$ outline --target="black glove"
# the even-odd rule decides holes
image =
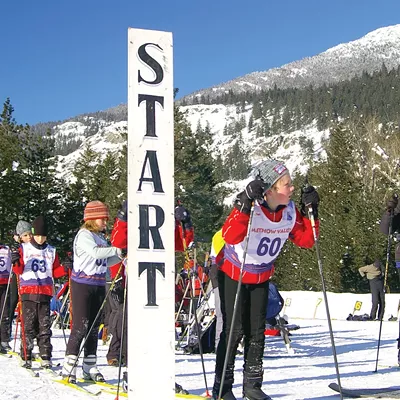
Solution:
[[[184,221],[188,218],[189,214],[185,207],[182,206],[182,205],[178,205],[180,206],[175,207],[175,219],[180,222]]]
[[[196,245],[193,241],[189,243],[187,247],[187,250],[193,250],[196,246]]]
[[[123,282],[122,278],[119,278],[115,283],[111,291],[111,296],[117,303],[122,304],[124,300],[124,293]]]
[[[20,258],[20,254],[18,250],[14,251],[12,251],[11,255],[11,259],[13,265],[14,264],[18,262],[19,262]]]
[[[245,191],[245,192],[247,196],[250,200],[259,200],[263,201],[264,199],[264,193],[267,188],[266,185],[263,180],[259,179],[257,179],[252,181],[246,186]]]
[[[313,186],[309,185],[301,190],[301,211],[302,215],[308,217],[308,210],[310,206],[312,207],[313,215],[315,219],[318,219],[318,214],[319,196],[317,192]]]
[[[251,181],[246,187],[245,190],[239,193],[236,197],[234,201],[234,207],[240,211],[246,214],[250,214],[253,201],[257,199],[258,200],[264,200],[264,194],[266,187],[265,183],[262,180],[259,179]]]
[[[128,201],[124,200],[121,207],[118,211],[117,214],[117,218],[120,220],[124,222],[127,222],[127,216],[128,218],[127,209],[127,202]]]
[[[386,208],[389,213],[394,212],[398,204],[398,197],[397,195],[393,195],[391,199],[388,200]]]

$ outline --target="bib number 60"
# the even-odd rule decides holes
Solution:
[[[260,256],[264,256],[268,254],[268,255],[272,257],[276,255],[279,251],[281,246],[282,239],[278,237],[271,240],[269,237],[263,237],[260,241],[258,246],[257,249],[257,254]]]

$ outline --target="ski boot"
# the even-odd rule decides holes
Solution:
[[[8,342],[1,342],[0,346],[2,350],[5,350],[7,352],[11,350],[12,350]]]
[[[224,394],[222,394],[222,396],[221,400],[237,400],[237,399],[233,394],[232,390],[230,390]],[[213,392],[213,395],[212,400],[214,400],[218,399],[218,393],[214,394]]]
[[[181,394],[185,394],[186,395],[190,393],[187,390],[183,389],[183,387],[175,382],[175,393]]]
[[[223,385],[221,397],[224,400],[237,400],[235,396],[233,394],[232,389],[233,379],[232,381],[224,385]],[[213,385],[212,392],[212,398],[213,400],[218,399],[218,397],[220,389],[220,385],[219,378],[217,381],[217,378]]]
[[[95,382],[105,382],[105,379],[98,369],[96,364],[97,362],[97,356],[95,355],[90,355],[83,358],[83,362],[82,366],[83,372],[83,378],[86,380],[91,380]]]
[[[28,359],[26,360],[22,360],[21,366],[27,369],[31,369],[32,367],[32,360]]]
[[[126,371],[124,372],[123,373],[122,388],[125,393],[129,392],[128,391],[128,372]]]
[[[75,384],[77,380],[76,381],[77,359],[78,357],[75,355],[67,355],[65,358],[63,365],[62,371],[61,373],[63,380],[66,380],[67,382]]]
[[[51,369],[53,365],[51,360],[50,357],[46,356],[42,356],[40,360],[41,367],[45,369]]]
[[[248,382],[243,385],[243,399],[246,400],[272,400],[268,395],[261,390],[262,383],[260,382]]]

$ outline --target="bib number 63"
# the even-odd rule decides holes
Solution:
[[[44,260],[33,259],[32,261],[31,268],[33,272],[38,272],[36,271],[42,272],[46,272],[46,261]]]

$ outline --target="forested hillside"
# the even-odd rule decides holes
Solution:
[[[313,137],[301,136],[296,144],[300,150],[299,156],[308,166],[308,180],[318,189],[321,198],[320,211],[321,227],[320,248],[329,291],[367,291],[368,287],[360,279],[356,268],[377,257],[385,261],[387,238],[378,232],[378,224],[386,199],[399,189],[400,179],[398,167],[400,163],[399,106],[400,102],[399,69],[388,71],[384,65],[380,71],[329,86],[309,87],[302,89],[275,89],[261,92],[229,93],[212,101],[205,98],[199,102],[221,104],[225,107],[236,107],[236,116],[228,115],[222,134],[230,140],[223,152],[207,119],[193,128],[179,106],[175,110],[175,194],[192,213],[199,250],[199,261],[203,260],[213,234],[219,228],[230,209],[222,203],[229,193],[225,183],[228,179],[239,180],[246,178],[250,172],[252,160],[275,156],[282,146],[292,146],[284,140],[294,130],[301,130],[311,124],[329,133],[321,143],[323,156],[316,158]],[[54,124],[31,127],[13,119],[13,108],[10,100],[6,98],[0,118],[0,172],[0,237],[2,242],[11,243],[11,233],[20,218],[30,220],[44,212],[50,221],[50,241],[63,252],[70,250],[74,234],[80,226],[84,204],[88,201],[96,199],[107,202],[113,216],[126,195],[126,146],[98,154],[84,140],[97,132],[96,126],[108,121],[126,121],[126,107],[122,105],[111,110],[78,117],[72,121],[86,124],[88,130],[84,135],[61,139],[54,132]],[[298,249],[289,243],[278,259],[275,280],[281,290],[320,290],[320,282],[315,251]],[[56,172],[60,156],[73,151],[75,147],[80,147],[81,155],[73,166],[72,178]],[[389,283],[391,291],[400,289],[398,276],[394,266],[389,265]],[[306,177],[296,173],[296,199],[300,198],[300,189]],[[126,142],[127,129],[118,129],[114,134]],[[253,136],[255,140],[243,140],[244,131]]]

